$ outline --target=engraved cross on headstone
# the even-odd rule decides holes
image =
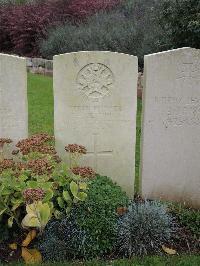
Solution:
[[[86,153],[89,155],[93,155],[94,157],[94,164],[93,169],[97,171],[98,164],[98,160],[99,156],[106,155],[113,155],[113,150],[109,149],[102,149],[98,148],[98,135],[99,134],[95,133],[93,135],[94,142],[93,147],[93,151],[90,151]]]

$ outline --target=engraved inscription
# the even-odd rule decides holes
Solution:
[[[155,103],[160,105],[161,103],[163,111],[163,116],[162,121],[166,128],[170,126],[199,126],[200,124],[200,98],[196,97],[170,97],[166,96],[168,97],[155,97]]]
[[[74,115],[79,114],[86,114],[91,115],[91,114],[96,116],[97,115],[101,115],[110,116],[115,113],[119,115],[119,114],[122,110],[123,109],[119,106],[71,106],[72,112]]]
[[[114,82],[114,76],[111,70],[105,65],[98,63],[91,63],[82,68],[78,74],[77,79],[77,84],[80,91],[84,93],[87,97],[95,99],[105,97],[103,96],[109,95],[112,90]]]

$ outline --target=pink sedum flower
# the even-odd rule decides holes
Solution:
[[[91,167],[74,167],[70,169],[72,170],[71,171],[76,175],[80,175],[83,178],[94,178],[96,173],[95,172]]]
[[[33,189],[29,188],[31,189],[27,189],[23,191],[23,196],[27,204],[31,204],[35,201],[39,201],[43,200],[43,199],[45,195],[45,194],[44,190],[39,188]]]

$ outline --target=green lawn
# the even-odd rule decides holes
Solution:
[[[51,77],[47,77],[40,75],[38,75],[28,74],[28,95],[29,117],[29,135],[36,134],[34,133],[46,132],[50,134],[53,134],[53,80]]]
[[[95,260],[86,262],[74,262],[48,263],[44,263],[41,265],[48,266],[60,266],[64,265],[69,266],[112,266],[110,265],[117,266],[199,266],[200,264],[200,256],[191,256],[187,255],[189,256],[170,256],[172,257],[166,256],[161,257],[153,256],[155,257],[135,258],[130,260],[126,259],[113,261],[105,262],[107,261],[99,261]],[[24,266],[24,264],[22,263],[15,263],[11,264],[8,265],[12,266]],[[3,264],[0,264],[0,266],[3,266]]]
[[[29,74],[29,72],[28,77],[28,91],[29,113],[29,135],[42,132],[46,132],[53,135],[53,78],[40,75]],[[137,132],[136,155],[136,174],[135,189],[138,193],[139,185],[139,176],[140,154],[140,145],[141,121],[141,117],[142,101],[138,100],[137,126]]]

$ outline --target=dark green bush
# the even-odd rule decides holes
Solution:
[[[189,46],[195,48],[200,48],[200,1],[196,0],[164,0],[159,2],[159,8],[160,12],[158,15],[159,22],[163,28],[165,32],[168,37],[169,42],[168,47],[171,48],[176,48]]]
[[[9,231],[6,223],[5,222],[5,221],[0,220],[0,243],[6,240],[7,238],[8,240],[9,235]]]
[[[72,212],[82,230],[86,231],[89,236],[90,234],[90,243],[88,243],[85,252],[85,258],[99,257],[104,255],[113,251],[113,247],[117,237],[117,208],[123,206],[127,206],[128,200],[126,194],[122,191],[120,187],[116,185],[107,177],[97,176],[91,183],[89,187],[88,199],[76,209],[75,208]]]
[[[185,209],[185,210],[179,213],[178,216],[180,220],[181,224],[182,224],[188,228],[197,238],[197,239],[200,238],[200,211],[195,210]]]
[[[50,221],[46,228],[44,233],[39,242],[37,246],[41,252],[45,261],[52,261],[50,262],[62,261],[71,259],[84,257],[84,253],[87,243],[89,243],[89,237],[86,232],[80,229],[75,220],[75,217],[70,217],[60,220],[54,220]]]
[[[125,215],[119,218],[118,225],[118,231],[117,246],[119,253],[125,256],[130,257],[134,255],[141,255],[154,254],[160,251],[162,245],[169,241],[171,237],[172,233],[174,229],[174,225],[172,217],[167,213],[165,206],[158,202],[149,202],[147,201],[143,203],[136,203],[134,202],[130,204],[128,213]]]
[[[45,238],[43,238],[43,239],[38,246],[36,246],[41,253],[44,261],[53,262],[62,262],[66,260],[67,256],[67,246],[64,241],[60,241],[59,239],[54,237],[49,236]]]

